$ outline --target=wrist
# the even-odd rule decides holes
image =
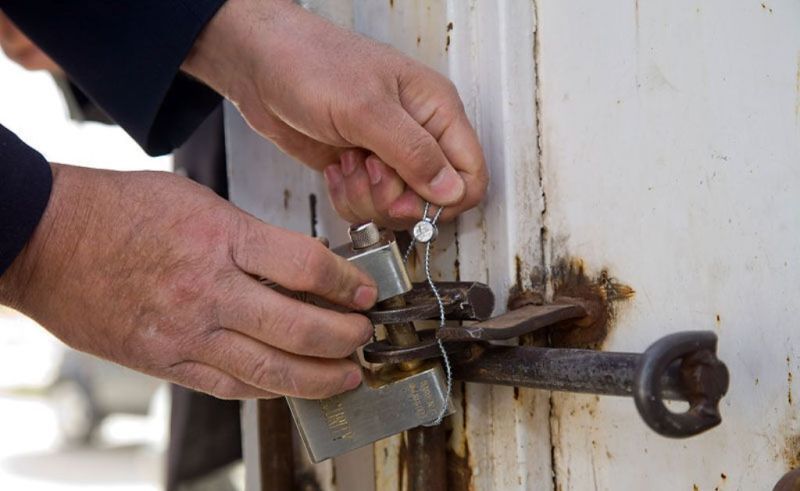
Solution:
[[[89,223],[91,211],[88,206],[80,206],[84,192],[81,188],[80,180],[71,175],[73,167],[56,164],[50,164],[53,177],[50,197],[46,208],[36,228],[23,249],[0,279],[0,303],[10,306],[38,320],[44,314],[42,307],[58,302],[58,285],[62,283],[71,258]]]
[[[0,303],[14,308],[18,310],[25,311],[24,301],[27,297],[40,262],[41,250],[44,240],[41,238],[50,235],[54,220],[53,218],[57,213],[61,182],[60,167],[55,164],[50,164],[52,176],[52,184],[50,196],[44,212],[25,246],[0,278]]]
[[[208,23],[199,35],[181,67],[182,71],[198,79],[228,99],[237,102],[252,83],[259,57],[258,48],[265,39],[261,39],[277,31],[271,27],[283,22],[299,7],[289,0],[228,0]]]

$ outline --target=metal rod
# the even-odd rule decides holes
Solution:
[[[455,379],[464,381],[542,389],[547,390],[621,396],[632,396],[635,373],[641,354],[635,353],[604,352],[576,349],[560,349],[523,346],[477,346],[468,360],[453,360],[453,374]],[[661,381],[663,399],[685,400],[687,391],[681,384],[678,361],[667,370]]]
[[[258,400],[258,409],[259,453],[262,491],[273,491],[295,489],[294,476],[294,466],[292,425],[290,412],[284,397],[270,400]]]
[[[446,451],[443,424],[436,427],[417,427],[405,432],[407,472],[409,484],[408,491],[442,491],[446,490]],[[411,322],[385,324],[388,339],[394,346],[413,346],[419,342],[419,336]],[[379,303],[381,309],[393,309],[405,307],[406,303],[402,296],[394,296]],[[423,360],[414,360],[400,363],[401,369],[408,371],[413,370],[421,364]]]
[[[443,425],[432,427],[419,427],[406,432],[407,444],[406,448],[408,453],[406,457],[408,481],[407,491],[443,491],[447,489],[446,441]]]

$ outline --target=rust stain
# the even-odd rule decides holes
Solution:
[[[466,385],[463,381],[460,385],[461,390],[462,432],[464,434],[463,445],[458,448],[454,448],[452,438],[448,435],[447,439],[451,442],[447,449],[447,479],[448,489],[454,491],[467,490],[471,489],[472,475],[472,468],[469,461],[470,457],[469,442],[467,436],[467,404]]]
[[[515,387],[517,386],[513,387],[513,397],[515,401],[519,401],[520,395],[520,391],[519,387]]]
[[[693,484],[693,491],[699,491],[700,488],[699,488],[697,484]]]
[[[283,196],[283,206],[285,210],[288,210],[291,197],[291,191],[288,189],[284,189]]]
[[[796,435],[793,435],[786,439],[783,455],[784,453],[784,458],[789,470],[800,467],[800,434]]]
[[[587,274],[582,259],[573,258],[560,260],[551,270],[555,298],[570,297],[583,302],[589,314],[584,322],[580,321],[569,326],[555,326],[550,331],[550,339],[553,346],[599,348],[606,337],[610,326],[616,316],[616,305],[633,297],[635,293],[633,288],[620,282],[604,269],[598,275],[591,277]]]
[[[394,6],[394,0],[389,0],[389,4],[390,8],[393,8]]]
[[[400,439],[400,443],[398,451],[398,466],[397,473],[398,491],[404,491],[404,480],[406,475],[407,459],[407,455],[408,449],[406,441],[406,435],[404,434]]]
[[[766,2],[762,2],[761,5],[762,9],[769,12],[771,14],[773,13],[773,9],[766,4]]]
[[[451,44],[451,38],[449,33],[453,30],[454,24],[453,26],[453,22],[449,22],[446,27],[447,37],[446,35],[445,52],[449,51],[449,48]]]
[[[522,273],[522,260],[519,255],[515,255],[515,276],[516,286],[519,292],[523,290]]]
[[[465,456],[460,455],[448,448],[447,461],[447,486],[449,490],[470,490],[472,479],[472,469],[469,463],[469,459],[470,455],[468,443],[465,441],[464,446]]]
[[[417,36],[416,41],[417,46],[420,46],[422,38],[420,37],[422,36]]]

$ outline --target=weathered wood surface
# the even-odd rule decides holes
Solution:
[[[613,302],[611,332],[602,349],[640,351],[665,333],[687,329],[715,329],[720,337],[720,355],[730,367],[732,386],[723,406],[724,425],[705,435],[680,442],[656,436],[640,421],[631,400],[470,385],[456,388],[458,412],[450,420],[448,469],[451,489],[503,490],[548,489],[769,489],[789,467],[800,464],[800,429],[796,407],[799,331],[800,255],[800,3],[794,0],[751,2],[721,0],[660,2],[425,0],[319,0],[308,6],[362,33],[395,46],[449,76],[457,86],[484,147],[492,179],[486,203],[444,230],[437,244],[436,277],[486,280],[496,292],[500,309],[512,289],[533,289],[548,297],[580,280],[598,289]],[[344,241],[343,224],[330,212],[320,179],[255,136],[233,112],[227,112],[231,162],[233,201],[268,221],[311,234],[314,214],[316,233]],[[403,444],[398,436],[329,465],[300,464],[325,489],[362,490],[405,490]]]
[[[731,370],[731,387],[722,407],[724,425],[700,437],[682,441],[664,439],[650,432],[636,415],[630,400],[566,395],[555,396],[552,417],[556,481],[562,489],[746,490],[770,489],[790,465],[797,465],[800,439],[794,375],[799,363],[800,221],[800,3],[795,1],[734,1],[610,2],[538,0],[539,38],[540,123],[549,256],[583,260],[589,277],[599,277],[602,269],[637,292],[631,300],[618,304],[614,326],[604,349],[639,350],[666,333],[686,329],[714,329],[720,337],[720,356]]]

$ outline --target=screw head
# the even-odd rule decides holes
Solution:
[[[370,221],[360,224],[355,224],[350,226],[349,231],[350,238],[354,249],[363,249],[379,243],[381,238],[380,231],[377,225]]]
[[[415,224],[412,231],[415,241],[422,243],[427,243],[436,239],[438,235],[438,228],[430,220],[424,219]]]

